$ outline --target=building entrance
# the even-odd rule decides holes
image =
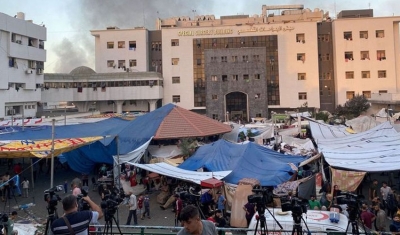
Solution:
[[[243,121],[248,122],[248,115],[247,94],[240,92],[233,92],[229,93],[225,96],[226,104],[225,108],[227,113],[228,119],[231,121],[239,121],[239,119],[242,123]]]

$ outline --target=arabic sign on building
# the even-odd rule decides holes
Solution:
[[[247,33],[264,32],[284,32],[288,31],[291,32],[295,28],[287,25],[285,26],[279,26],[275,27],[271,26],[263,27],[265,26],[259,27],[252,27],[245,29],[239,29],[236,31],[235,30],[231,29],[217,29],[195,30],[183,30],[178,32],[178,36],[192,36],[213,35],[221,35],[234,34],[235,32],[239,35]]]

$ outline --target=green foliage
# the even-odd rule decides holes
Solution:
[[[179,147],[181,149],[183,157],[188,157],[193,154],[197,145],[197,142],[193,139],[189,138],[185,138],[180,140]]]
[[[368,110],[370,106],[368,101],[364,96],[360,95],[356,95],[355,97],[347,101],[344,106],[338,105],[335,111],[336,115],[341,116],[345,116],[348,118],[353,118],[358,116],[362,113]]]
[[[316,115],[316,120],[322,120],[326,123],[327,122],[329,118],[329,114],[325,112],[318,112]]]

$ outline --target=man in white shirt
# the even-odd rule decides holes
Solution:
[[[137,200],[135,195],[131,192],[130,193],[130,197],[128,202],[129,208],[129,213],[126,225],[130,225],[130,223],[133,215],[134,225],[138,225],[137,220]]]

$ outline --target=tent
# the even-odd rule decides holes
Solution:
[[[209,178],[211,179],[202,180],[200,184],[202,187],[209,188],[216,188],[222,186],[224,184],[223,181],[213,178]]]
[[[301,156],[285,155],[266,148],[251,142],[244,144],[235,144],[224,140],[220,140],[213,143],[205,145],[199,148],[194,155],[193,155],[179,166],[179,168],[193,171],[202,168],[206,171],[219,171],[232,170],[232,173],[223,179],[228,183],[237,184],[243,178],[254,178],[259,180],[262,186],[274,186],[290,179],[292,173],[294,172],[289,165],[290,162],[298,166],[305,158]]]

